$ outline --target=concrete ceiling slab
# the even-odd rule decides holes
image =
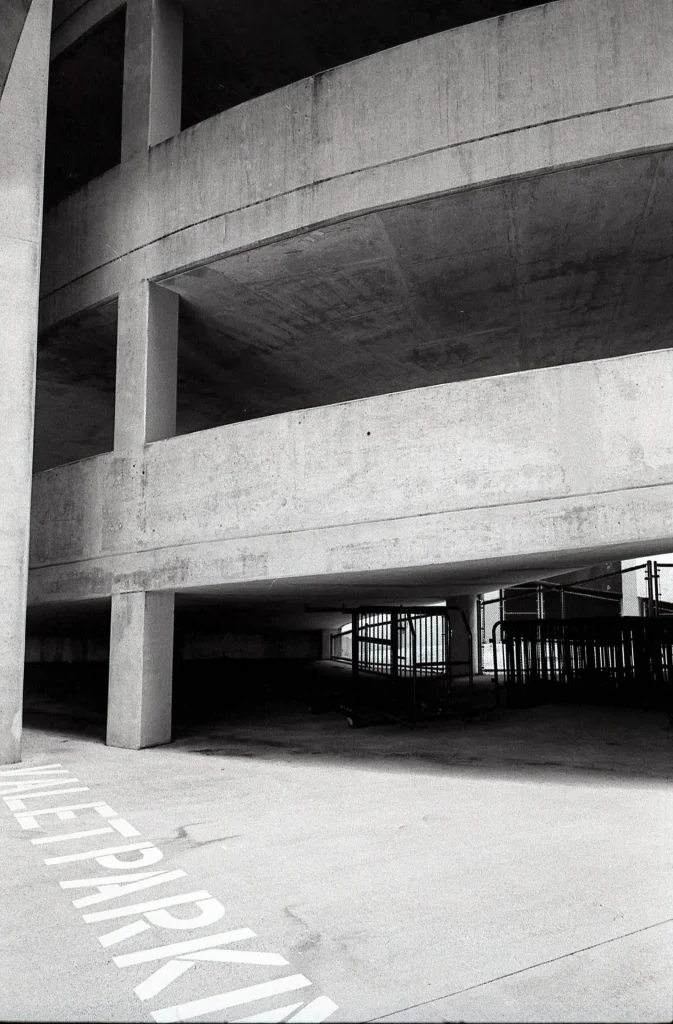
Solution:
[[[493,249],[509,250],[510,241],[510,187],[497,186],[480,188],[458,193],[450,197],[442,197],[380,212],[378,216],[400,264],[404,266],[414,266],[420,262],[465,255]]]
[[[302,277],[313,273],[317,264],[325,274],[363,263],[385,259],[388,253],[376,216],[372,215],[332,225],[324,229],[317,229],[307,234],[288,238],[255,250],[233,255],[209,265],[210,269],[223,273],[229,280],[248,285],[263,284],[279,279]]]

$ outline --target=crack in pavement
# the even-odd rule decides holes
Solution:
[[[620,940],[649,930],[673,923],[673,917],[634,930],[546,960],[486,980],[442,995],[397,1009],[383,1015],[368,1019],[368,1024],[388,1018],[415,1008],[427,1005],[492,984],[498,981],[524,973],[535,969]]]

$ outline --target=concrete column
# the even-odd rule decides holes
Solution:
[[[175,432],[177,364],[178,296],[147,281],[139,281],[119,294],[114,449],[118,456],[139,456],[145,443],[172,436]],[[170,742],[174,594],[141,592],[112,595],[107,742],[111,745],[136,749]]]
[[[484,604],[484,639],[483,662],[484,671],[493,671],[493,647],[492,643],[493,627],[502,617],[501,590],[483,594]],[[498,654],[498,665],[502,670],[502,657],[499,649]],[[499,637],[499,630],[497,636]]]
[[[127,0],[126,15],[121,160],[125,160],[171,137],[180,131],[181,119],[183,22],[181,5],[173,0]]]
[[[469,627],[472,632],[472,647],[470,648],[469,638],[460,611],[449,610],[449,617],[452,632],[451,643],[451,663],[460,662],[460,664],[454,664],[453,675],[468,675],[470,651],[475,674],[479,660],[477,653],[478,634],[477,607],[477,600],[476,595],[462,595],[446,599],[446,604],[462,610],[467,620]]]
[[[0,559],[0,764],[19,761],[22,718],[25,621],[31,484],[39,276],[41,240],[44,145],[51,22],[51,0],[32,0],[23,25],[11,21],[10,14],[23,17],[23,9],[0,0],[0,23],[7,31],[0,44],[0,53],[6,61],[0,69]],[[11,25],[17,30],[9,39]]]
[[[638,581],[638,577],[643,575],[643,570],[627,572],[622,575],[622,597],[621,612],[622,616],[640,616],[640,609]]]
[[[169,743],[171,738],[172,682],[174,594],[170,592],[134,592],[112,595],[112,607],[107,732],[107,745],[136,749]]]
[[[178,332],[178,295],[147,281],[141,281],[120,292],[118,303],[118,316],[114,448],[118,454],[128,454],[147,442],[163,439],[175,435]]]

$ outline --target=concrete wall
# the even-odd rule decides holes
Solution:
[[[39,270],[42,217],[42,186],[51,0],[33,0],[18,40],[0,100],[0,588],[0,763],[18,761],[20,748],[26,587],[27,577],[37,330]],[[7,11],[0,2],[0,26]]]
[[[115,295],[131,281],[166,276],[177,269],[329,221],[404,202],[542,170],[673,145],[673,0],[559,0],[541,7],[442,33],[345,65],[220,114],[121,164],[58,206],[46,220],[42,318],[45,326]]]
[[[135,456],[104,455],[39,474],[34,478],[30,594],[33,603],[102,596],[125,590],[155,590],[379,571],[411,567],[523,561],[563,553],[593,561],[663,546],[673,537],[673,350],[432,387],[241,423],[149,444]]]

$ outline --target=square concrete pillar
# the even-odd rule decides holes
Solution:
[[[623,573],[622,578],[622,591],[621,612],[622,616],[640,616],[640,606],[639,583],[642,578],[644,571],[643,569]]]
[[[496,591],[483,594],[484,608],[483,669],[487,672],[493,671],[494,659],[492,638],[494,625],[501,620],[503,616],[502,591]],[[502,648],[499,642],[500,633],[497,629],[496,634],[498,646],[497,657],[499,671],[503,668]]]
[[[461,595],[446,599],[447,606],[451,606],[448,612],[449,621],[451,626],[451,661],[454,665],[454,675],[468,675],[471,661],[473,670],[475,674],[480,660],[478,651],[479,629],[476,595]],[[472,635],[471,644],[465,625],[465,619]]]
[[[0,2],[0,214],[0,692],[0,764],[19,761],[22,720],[25,628],[32,471],[33,429],[38,315],[38,296],[42,219],[43,167],[52,0],[32,0],[32,5]]]
[[[178,295],[144,279],[126,288],[118,296],[118,315],[114,447],[117,454],[129,454],[147,442],[160,440],[174,435],[176,426],[177,353],[178,349]]]
[[[321,660],[329,660],[331,656],[331,636],[333,631],[323,629],[321,632]]]
[[[126,13],[121,160],[125,160],[179,133],[181,125],[183,19],[181,6],[173,0],[127,0]]]
[[[108,745],[136,749],[169,743],[171,739],[174,598],[173,592],[133,592],[112,595],[109,686],[106,741]]]

